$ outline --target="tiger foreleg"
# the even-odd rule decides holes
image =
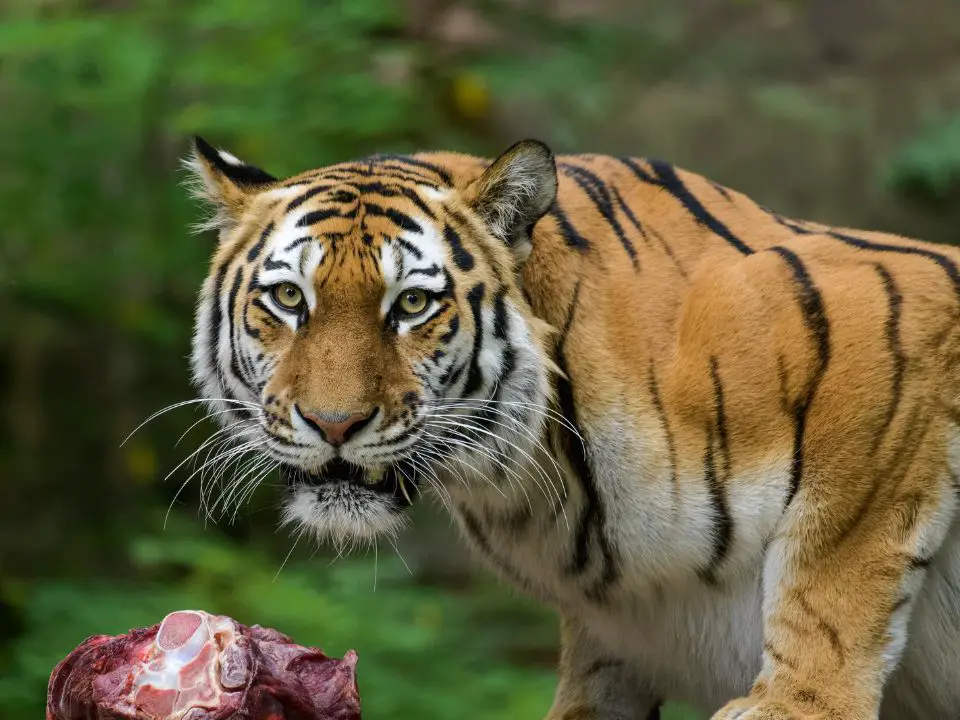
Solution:
[[[597,643],[587,636],[579,624],[566,619],[561,619],[561,654],[559,668],[559,680],[553,703],[546,720],[656,720],[659,700],[654,694],[646,691],[645,687],[628,664],[619,658],[604,653]]]
[[[762,667],[748,697],[731,702],[716,713],[711,720],[873,720],[877,719],[885,682],[898,663],[907,641],[908,621],[928,567],[944,537],[954,513],[955,499],[947,483],[921,482],[914,476],[888,490],[878,490],[865,504],[851,503],[841,511],[827,499],[807,496],[803,503],[795,502],[783,520],[782,528],[770,543],[764,569],[764,635]]]

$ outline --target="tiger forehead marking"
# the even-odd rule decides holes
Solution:
[[[382,156],[321,168],[282,181],[198,141],[192,163],[221,240],[198,303],[193,368],[203,396],[223,410],[224,431],[261,448],[288,482],[283,518],[338,544],[375,540],[402,527],[405,507],[423,492],[440,499],[479,558],[501,578],[560,611],[560,682],[549,719],[654,718],[664,698],[687,700],[722,720],[805,718],[907,720],[960,716],[960,519],[960,294],[960,251],[908,238],[786,218],[728,187],[661,161],[587,154],[555,157],[541,142],[520,142],[491,161],[453,153]]]
[[[247,262],[259,264],[258,281],[264,287],[283,282],[300,283],[310,310],[318,309],[318,296],[331,292],[337,284],[368,287],[367,292],[380,294],[379,311],[384,318],[401,293],[410,285],[436,294],[454,291],[454,280],[447,266],[450,255],[457,271],[473,270],[476,262],[458,232],[449,223],[439,230],[444,212],[438,202],[446,195],[434,186],[393,179],[372,179],[356,172],[355,178],[343,168],[329,174],[290,184],[266,194],[265,201],[274,207],[275,219],[247,255]],[[410,322],[397,322],[396,329],[402,336],[411,330]],[[295,327],[293,318],[286,321]]]

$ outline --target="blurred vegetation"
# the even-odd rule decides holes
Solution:
[[[268,481],[234,521],[207,525],[198,513],[199,492],[180,463],[211,433],[206,421],[176,441],[201,415],[192,405],[166,413],[121,443],[152,411],[192,397],[186,365],[194,299],[212,243],[186,232],[198,214],[183,192],[178,162],[194,132],[279,175],[368,153],[442,147],[493,154],[520,137],[540,136],[558,149],[660,156],[717,178],[787,213],[956,241],[960,182],[960,19],[955,2],[920,0],[905,11],[862,0],[645,0],[476,0],[353,0],[341,4],[294,0],[6,0],[0,7],[0,400],[0,718],[38,718],[51,666],[86,636],[154,623],[173,608],[197,607],[272,626],[333,653],[359,650],[365,713],[370,717],[535,718],[547,711],[552,694],[556,636],[553,617],[468,568],[445,520],[425,506],[399,548],[342,560],[304,543],[279,570],[295,541],[276,530],[275,500]]]

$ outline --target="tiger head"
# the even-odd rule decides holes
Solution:
[[[535,318],[521,290],[522,265],[532,248],[532,228],[555,201],[557,182],[554,156],[544,144],[528,140],[512,146],[491,164],[461,155],[375,156],[279,179],[197,138],[187,162],[194,192],[213,212],[198,228],[215,231],[220,238],[197,304],[191,363],[195,383],[228,437],[261,454],[263,473],[278,466],[286,486],[283,517],[338,543],[369,539],[401,528],[404,508],[425,488],[444,493],[489,480],[534,453],[543,423],[552,367],[546,347],[547,327]]]

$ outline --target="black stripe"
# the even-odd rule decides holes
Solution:
[[[498,446],[497,451],[505,455],[512,449],[500,442],[502,433],[496,433],[494,427],[498,413],[496,409],[499,405],[502,398],[503,388],[510,380],[516,369],[516,352],[513,347],[508,344],[503,352],[500,371],[495,380],[496,384],[496,389],[490,403],[479,409],[476,413],[480,426],[489,432],[494,433],[493,437],[487,436],[494,444]],[[508,416],[514,417],[511,412],[507,411]]]
[[[507,334],[508,320],[505,299],[507,288],[503,287],[495,294],[494,305],[494,322],[493,331],[494,337],[501,340],[505,339]]]
[[[660,186],[676,198],[682,204],[698,223],[721,237],[743,254],[750,254],[754,252],[750,247],[732,233],[727,226],[709,212],[694,196],[679,177],[671,164],[653,159],[647,161],[655,175],[649,174],[636,162],[630,158],[623,157],[617,159],[643,182]]]
[[[579,515],[575,536],[573,554],[567,570],[571,574],[582,574],[588,567],[590,559],[590,536],[592,529],[596,530],[597,542],[601,550],[603,569],[601,580],[591,588],[590,593],[593,599],[602,599],[607,585],[614,583],[620,574],[605,532],[605,509],[594,479],[583,445],[570,429],[574,428],[583,437],[578,421],[578,414],[573,393],[572,378],[565,358],[565,345],[574,321],[579,300],[580,284],[578,280],[563,329],[556,350],[556,363],[564,375],[557,378],[557,392],[560,411],[566,422],[563,430],[564,438],[564,451],[581,485],[584,496],[584,504]]]
[[[558,224],[560,233],[568,247],[574,248],[583,251],[589,250],[590,246],[589,242],[579,233],[571,223],[557,202],[548,214],[552,215]]]
[[[427,170],[433,173],[443,181],[447,185],[453,185],[452,177],[446,170],[432,163],[408,156],[389,154],[379,154],[371,156],[370,160],[377,162],[384,161],[392,161],[400,164]]]
[[[952,260],[942,254],[925,248],[910,246],[901,246],[875,242],[860,238],[836,231],[827,231],[827,235],[856,248],[880,252],[890,252],[923,257],[932,260],[944,270],[953,284],[955,294],[960,300],[960,272]]]
[[[264,312],[266,317],[262,320],[274,328],[282,327],[285,324],[275,316],[274,312],[262,301],[260,297],[258,297],[252,300],[251,304]]]
[[[557,392],[561,415],[569,425],[564,424],[565,445],[564,449],[572,467],[584,486],[585,502],[580,514],[577,525],[573,558],[570,567],[571,572],[580,573],[585,569],[589,561],[589,538],[590,524],[595,514],[596,491],[591,492],[586,488],[592,485],[592,474],[583,449],[570,430],[571,426],[580,432],[576,417],[577,413],[573,396],[565,355],[565,342],[574,320],[579,299],[580,285],[578,280],[556,352],[556,363],[564,375],[557,378]]]
[[[484,534],[478,518],[464,507],[460,505],[459,510],[468,535],[474,542],[483,555],[498,569],[507,577],[522,587],[529,588],[529,582],[524,578],[509,564],[495,552]]]
[[[835,624],[830,622],[809,603],[805,596],[806,590],[795,590],[793,594],[797,601],[812,618],[817,622],[818,628],[827,638],[829,643],[836,654],[838,659],[842,664],[845,660],[845,652],[844,647],[840,639],[840,634]]]
[[[425,174],[411,170],[407,167],[395,164],[379,164],[374,171],[365,171],[360,174],[367,176],[377,176],[383,179],[387,179],[430,188],[439,192],[440,187],[434,179]]]
[[[814,231],[805,228],[797,222],[786,218],[766,206],[758,205],[760,209],[774,219],[774,221],[798,235],[807,235],[814,234]]]
[[[228,334],[231,353],[231,371],[241,385],[250,390],[250,384],[239,364],[240,352],[235,342],[236,334],[236,330],[234,318],[237,297],[242,279],[242,269],[238,269],[228,295]]]
[[[410,232],[418,234],[422,234],[423,230],[421,225],[408,215],[392,208],[387,208],[386,215],[389,219],[401,229]]]
[[[242,345],[241,341],[243,335],[249,327],[247,321],[247,308],[245,303],[241,303],[241,307],[238,308],[242,320],[241,327],[235,328],[236,336],[232,343],[235,353],[239,358],[240,362],[240,366],[243,372],[242,377],[247,388],[254,392],[256,385],[256,370],[252,358],[247,354],[241,351]]]
[[[656,178],[650,174],[631,158],[627,157],[619,157],[618,160],[633,174],[643,182],[651,184],[658,184]]]
[[[780,392],[780,400],[781,408],[788,414],[792,412],[791,403],[789,397],[789,379],[786,364],[782,355],[778,355],[778,376]]]
[[[875,477],[870,477],[871,482],[866,494],[861,498],[855,511],[849,515],[843,526],[836,535],[834,543],[838,545],[845,541],[861,523],[866,516],[867,512],[874,501],[880,489],[880,484]]]
[[[248,313],[244,312],[243,317],[243,321],[244,329],[247,334],[255,339],[259,340],[261,338],[261,334],[260,330],[252,326],[249,321]],[[256,304],[255,300],[252,304]]]
[[[304,244],[314,241],[314,238],[310,236],[302,236],[292,241],[284,248],[284,252],[289,252],[298,247]]]
[[[895,602],[891,608],[890,613],[891,615],[895,613],[902,608],[908,604],[912,598],[909,594],[901,597]]]
[[[461,363],[455,366],[452,364],[443,375],[440,379],[441,384],[445,386],[452,386],[456,384],[463,373],[468,363]]]
[[[362,169],[355,166],[349,167],[344,171],[342,164],[339,171],[334,169],[329,168],[316,175],[307,179],[316,180],[316,179],[333,180],[343,182],[355,181],[356,175],[365,175],[369,173],[363,173]]]
[[[465,272],[471,270],[474,266],[475,261],[473,255],[464,247],[459,233],[448,223],[444,226],[444,239],[451,249],[451,253],[455,263],[460,270]]]
[[[776,246],[770,249],[781,256],[789,266],[797,286],[795,295],[803,314],[805,324],[816,345],[817,355],[816,365],[803,395],[793,405],[795,427],[793,464],[791,475],[791,483],[785,505],[788,506],[797,492],[802,477],[804,460],[803,445],[807,415],[811,403],[829,363],[831,351],[829,334],[830,328],[821,294],[806,268],[798,256],[791,251],[781,246]]]
[[[358,199],[358,195],[344,189],[339,189],[329,199],[329,201],[344,204],[350,204],[355,203]]]
[[[733,198],[727,188],[712,180],[708,180],[709,184],[726,200],[732,202]]]
[[[408,277],[414,275],[420,275],[428,277],[435,277],[441,274],[442,270],[439,266],[435,265],[424,267],[411,269],[407,272]]]
[[[485,287],[483,283],[478,283],[467,292],[467,299],[470,306],[475,325],[474,334],[474,340],[470,363],[470,368],[467,378],[466,385],[463,391],[463,396],[468,396],[480,388],[483,381],[482,374],[479,364],[479,356],[482,348],[483,330],[481,311],[481,305],[485,292]]]
[[[215,277],[213,290],[211,296],[212,305],[210,328],[210,336],[208,340],[208,354],[211,371],[216,374],[221,390],[226,394],[227,388],[222,370],[219,363],[219,345],[223,318],[221,304],[223,287],[229,263],[225,262],[218,271]]]
[[[423,254],[420,249],[413,244],[403,238],[397,238],[396,240],[397,244],[411,254],[417,260],[423,260]]]
[[[649,231],[658,242],[671,260],[682,277],[687,278],[688,276],[686,272],[673,250],[660,233],[655,228],[651,227]]]
[[[775,660],[777,664],[794,670],[798,669],[796,663],[792,661],[788,661],[787,658],[777,651],[773,645],[769,642],[764,642],[763,649],[767,654]]]
[[[400,187],[400,192],[418,207],[421,212],[431,220],[436,220],[436,215],[419,196],[416,192],[409,188],[405,187]]]
[[[357,190],[363,194],[379,195],[385,197],[391,197],[404,196],[417,206],[420,211],[431,220],[435,220],[436,216],[429,206],[423,201],[415,191],[408,187],[392,184],[385,184],[379,181],[361,183],[356,185]]]
[[[726,422],[722,384],[719,377],[717,361],[712,357],[710,365],[714,396],[715,424],[707,427],[706,447],[704,456],[705,480],[713,507],[715,530],[713,540],[714,545],[708,566],[699,573],[708,584],[716,584],[716,572],[728,553],[732,537],[732,522],[724,490],[724,482],[728,482],[731,476],[731,468],[729,444]],[[714,452],[714,427],[723,459],[723,479],[718,477]]]
[[[386,197],[397,197],[400,193],[399,186],[388,184],[378,181],[371,181],[373,182],[358,183],[354,186],[362,194],[380,195]]]
[[[617,188],[614,185],[611,189],[620,209],[627,217],[636,230],[638,231],[645,242],[649,245],[650,241],[645,229],[628,205]]]
[[[653,359],[651,359],[648,371],[648,381],[650,386],[653,403],[667,440],[671,477],[671,486],[675,510],[678,510],[679,497],[678,488],[678,479],[677,460],[675,443],[659,390],[659,386],[656,377]]]
[[[732,475],[728,432],[727,428],[722,384],[719,376],[718,361],[715,357],[710,357],[710,363],[711,377],[714,393],[717,432],[721,451],[724,456],[724,478],[729,479]]]
[[[902,396],[902,389],[906,360],[901,343],[900,334],[900,327],[902,296],[896,284],[888,270],[879,263],[875,263],[874,267],[880,278],[887,296],[889,312],[885,324],[885,333],[893,365],[891,377],[891,399],[881,429],[876,438],[872,450],[876,452],[898,409]]]
[[[274,222],[271,221],[262,231],[257,241],[250,249],[247,255],[247,262],[254,262],[258,256],[265,244],[267,239],[273,231],[275,226]]]
[[[723,238],[742,254],[750,254],[754,252],[750,247],[732,233],[729,228],[707,210],[694,196],[679,177],[673,167],[668,163],[652,159],[649,164],[657,176],[658,184],[674,196],[688,211],[698,223]]]
[[[364,202],[365,213],[370,216],[379,216],[386,217],[401,229],[407,231],[419,234],[423,233],[422,227],[411,217],[393,208],[385,208],[375,203]]]
[[[450,320],[448,329],[440,338],[440,342],[447,344],[457,335],[459,328],[459,315],[454,315]]]
[[[333,186],[326,184],[320,184],[312,187],[289,202],[286,209],[286,212],[290,212],[317,195],[330,189]]]
[[[453,298],[455,291],[455,283],[452,276],[446,267],[442,267],[441,269],[444,277],[444,286],[442,291],[442,295],[448,298]]]
[[[561,170],[575,182],[586,195],[590,198],[598,212],[608,223],[614,231],[624,249],[630,257],[635,269],[639,269],[636,250],[632,243],[627,237],[614,211],[611,196],[605,184],[598,176],[586,169],[565,163],[560,163]]]
[[[292,270],[291,266],[287,262],[280,260],[275,260],[271,257],[266,260],[262,268],[266,271],[284,268],[282,269]]]
[[[358,176],[366,178],[375,178],[379,180],[395,180],[415,184],[428,186],[439,189],[435,178],[415,167],[397,162],[393,162],[398,156],[377,155],[369,157],[359,163],[355,163],[350,166],[350,171]]]
[[[297,227],[308,227],[332,217],[342,217],[338,209],[332,208],[326,208],[305,213],[297,223]]]

